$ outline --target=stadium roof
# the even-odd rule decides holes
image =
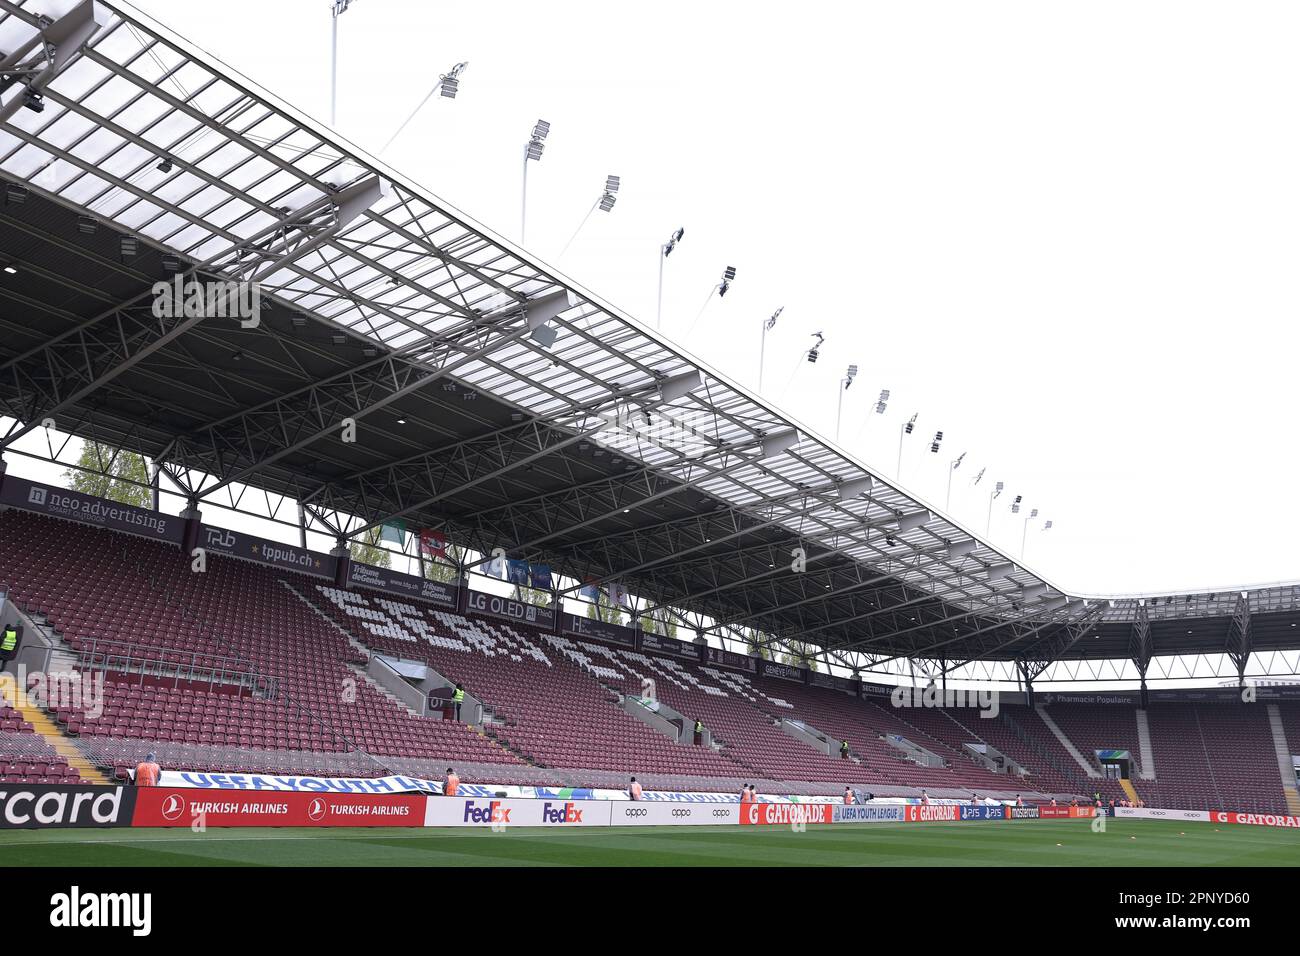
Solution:
[[[0,448],[52,418],[57,429],[131,448],[159,461],[176,487],[203,497],[249,487],[303,501],[313,526],[353,534],[392,518],[441,529],[475,550],[545,561],[574,580],[618,581],[653,604],[705,613],[717,623],[884,658],[1051,660],[1064,655],[1129,657],[1154,636],[1166,652],[1295,646],[1300,588],[1290,585],[1214,595],[1152,597],[1070,595],[657,334],[122,3],[0,2],[0,42],[8,83],[0,113],[0,173],[7,196],[0,218],[0,253],[13,271],[0,275],[0,409],[20,422]],[[256,281],[264,299],[256,328],[232,319],[155,316],[153,285],[179,277]],[[805,549],[806,571],[791,572],[794,548]],[[343,420],[356,423],[356,441],[344,441]]]

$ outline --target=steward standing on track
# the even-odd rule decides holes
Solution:
[[[631,777],[629,789],[629,796],[631,800],[636,801],[641,800],[643,791],[642,787],[637,781],[635,777]]]
[[[444,795],[450,797],[456,796],[460,785],[460,780],[453,768],[448,767],[446,773],[447,774],[444,786]]]
[[[155,787],[159,785],[160,767],[156,761],[156,755],[150,751],[144,761],[138,764],[135,773],[135,786],[140,787]]]

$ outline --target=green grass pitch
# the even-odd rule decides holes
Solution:
[[[1107,821],[1105,833],[1093,832],[1089,821],[1022,821],[915,824],[850,824],[811,826],[798,833],[787,827],[679,827],[556,829],[515,828],[498,833],[485,829],[213,829],[199,835],[186,829],[0,831],[0,867],[37,866],[451,866],[993,866],[1294,866],[1300,863],[1300,830],[1127,819]]]

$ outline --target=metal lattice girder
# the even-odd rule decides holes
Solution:
[[[931,656],[937,651],[959,643],[977,651],[969,660],[977,660],[991,653],[1022,643],[1046,629],[1060,626],[1074,620],[1078,615],[1080,605],[1067,604],[1048,613],[1044,620],[1042,609],[1036,609],[1025,612],[1018,617],[999,620],[970,631],[960,632],[924,646],[912,648],[917,656]],[[990,636],[1000,631],[1010,631],[1010,636],[1003,639],[1004,634],[995,638]],[[1090,615],[1100,615],[1100,608],[1092,604]],[[906,656],[896,652],[892,657]],[[897,635],[891,634],[885,636],[892,639]]]
[[[153,285],[128,301],[103,312],[0,366],[0,378],[8,378],[16,394],[29,396],[32,400],[8,435],[0,443],[1,449],[112,381],[205,320],[203,310],[189,316],[164,316],[155,314]],[[233,277],[246,281],[257,281],[264,275],[282,268],[310,252],[323,238],[313,218],[326,211],[333,230],[358,215],[366,202],[373,202],[384,192],[381,181],[371,180],[356,184],[333,201],[316,201],[207,261],[180,274],[181,283],[212,271],[221,274],[221,266],[235,260],[240,264]]]
[[[4,74],[0,89],[6,89],[14,85],[20,86],[0,108],[0,123],[7,122],[23,105],[28,96],[37,96],[65,69],[82,48],[107,21],[106,12],[93,0],[85,0],[66,14],[51,22],[32,14],[21,7],[4,0],[0,5],[0,10],[23,19],[38,32],[0,61],[0,73]]]
[[[717,468],[710,465],[713,454],[682,462],[681,484],[655,487],[639,493],[638,483],[653,477],[649,470],[639,470],[624,480],[608,479],[498,507],[490,513],[505,513],[515,527],[538,524],[544,514],[552,519],[531,538],[521,542],[522,534],[515,533],[514,547],[526,551],[556,537],[571,535],[573,531],[694,488],[707,490],[711,482],[724,478],[744,487],[736,472],[759,467],[762,456],[739,456]],[[877,556],[887,558],[879,543],[868,541],[872,528],[888,520],[889,511],[872,522],[846,509],[838,499],[839,481],[831,480],[814,489],[804,488],[780,497],[766,497],[750,512],[761,519],[735,534],[745,534],[776,527],[818,540],[855,544]],[[615,491],[604,499],[605,510],[590,511],[592,486]],[[698,536],[690,550],[683,551],[679,541],[672,557],[679,559],[713,542]],[[659,525],[623,532],[639,536],[659,529]],[[643,573],[648,567],[639,563],[632,569],[621,569],[624,574]],[[945,564],[938,551],[924,554],[924,559]],[[730,450],[723,448],[715,455],[725,462]],[[554,519],[568,514],[570,523],[561,526]],[[813,524],[817,533],[804,532],[800,525]],[[915,545],[905,544],[910,554],[916,555]],[[973,581],[995,593],[997,588]],[[946,547],[946,542],[936,541],[936,548]],[[485,521],[489,512],[474,516]],[[819,510],[836,516],[830,519]]]
[[[1054,662],[1062,657],[1098,626],[1104,610],[1104,605],[1095,602],[1080,616],[1050,630],[1022,653],[1021,658],[1025,663],[1031,679],[1035,679]]]
[[[1140,675],[1144,680],[1152,657],[1152,644],[1150,634],[1150,622],[1145,600],[1134,602],[1133,622],[1130,640],[1130,656],[1137,668]]]
[[[443,379],[460,367],[530,331],[522,313],[499,318],[467,323],[458,336],[446,336],[439,344],[424,350],[422,363],[416,364],[394,355],[388,355],[206,427],[198,436],[179,438],[176,445],[197,446],[225,466],[216,484],[204,489],[206,495],[232,483],[245,480],[267,466],[323,440],[342,441],[344,420],[356,421]]]
[[[1230,621],[1227,639],[1227,653],[1236,666],[1239,677],[1243,678],[1253,649],[1249,593],[1241,590],[1237,597]]]

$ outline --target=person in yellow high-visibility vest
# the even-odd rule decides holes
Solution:
[[[16,656],[20,637],[18,629],[13,623],[5,625],[0,634],[0,672]]]
[[[457,683],[452,698],[454,709],[454,717],[456,721],[461,721],[461,709],[465,696],[465,692],[462,684]]]

